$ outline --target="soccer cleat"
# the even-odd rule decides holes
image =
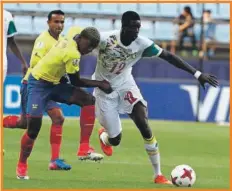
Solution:
[[[52,161],[51,161],[49,165],[49,170],[70,170],[71,168],[71,166],[65,163],[66,162],[62,159],[56,159]]]
[[[18,116],[9,115],[9,116],[4,117],[3,120],[3,127],[8,128],[16,128],[16,124],[19,118]]]
[[[16,173],[17,179],[21,179],[28,180],[29,178],[29,176],[27,174],[27,164],[19,163],[18,164],[16,169]]]
[[[79,149],[77,155],[80,161],[81,160],[86,160],[99,161],[103,159],[104,157],[103,155],[95,152],[93,147],[90,147],[89,144],[80,144]]]
[[[100,143],[102,151],[108,156],[111,156],[113,152],[113,150],[112,146],[105,145],[101,139],[100,137],[103,132],[105,132],[105,129],[104,128],[100,128],[98,131]]]
[[[156,178],[154,179],[154,183],[159,184],[165,184],[172,185],[172,182],[168,180],[165,176],[161,175],[160,175],[156,176]]]

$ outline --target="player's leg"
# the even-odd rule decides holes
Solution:
[[[27,117],[26,119],[27,111],[26,113],[27,101],[28,97],[27,90],[27,82],[23,82],[21,85],[20,93],[21,95],[21,103],[20,108],[21,112],[20,116],[18,116],[10,115],[3,118],[3,124],[4,128],[15,128],[26,129],[27,127]]]
[[[46,109],[45,109],[47,112],[52,121],[52,124],[50,130],[50,135],[51,155],[51,160],[49,164],[49,169],[52,170],[70,170],[71,168],[71,166],[65,163],[64,160],[63,160],[59,158],[62,139],[62,132],[64,120],[64,117],[61,109],[59,105],[55,102],[51,100],[47,102]]]
[[[80,121],[82,128],[84,127],[88,127],[88,123],[92,127],[84,132],[90,134],[84,140],[88,144],[84,145],[85,147],[82,152],[78,153],[79,158],[82,160],[88,159],[90,160],[94,160],[94,161],[103,159],[103,155],[96,153],[91,147],[90,148],[88,143],[92,132],[92,130],[94,123],[94,117],[92,118],[87,115],[89,114],[93,116],[95,100],[95,97],[91,94],[87,92],[80,88],[75,87],[69,84],[59,84],[53,91],[53,100],[57,101],[58,102],[69,104],[74,104],[79,106],[84,109],[84,115],[86,119],[81,121]],[[82,138],[82,133],[80,136],[83,142],[83,136]],[[65,93],[60,94],[59,91],[63,92]],[[80,132],[83,133],[83,131]]]
[[[163,176],[161,172],[160,159],[160,155],[158,145],[158,143],[154,135],[153,134],[151,129],[148,123],[148,118],[147,109],[141,101],[138,101],[134,106],[131,114],[129,114],[129,115],[136,125],[140,132],[144,140],[144,144],[146,151],[149,156],[150,160],[154,170],[155,177],[154,181],[155,183],[164,184],[171,184],[171,182]]]
[[[44,88],[44,85],[40,83],[41,82],[36,80],[31,76],[29,77],[28,92],[27,112],[28,114],[28,124],[27,129],[21,139],[21,146],[18,164],[17,165],[16,174],[18,179],[29,179],[27,172],[28,167],[27,162],[28,158],[30,155],[32,151],[34,144],[35,141],[39,133],[42,123],[42,116],[46,103],[46,99],[48,95],[49,94],[48,89]]]
[[[90,138],[94,127],[95,119],[95,107],[94,105],[90,105],[88,106],[84,106],[81,108],[80,117],[80,142],[79,147],[77,153],[77,155],[80,160],[87,159],[92,159],[87,156],[89,156],[88,152],[93,153],[94,151],[93,147],[90,146]],[[98,159],[102,159],[104,157],[102,157]]]
[[[140,91],[134,81],[135,80],[130,80],[120,91],[120,102],[119,109],[120,113],[127,113],[131,118],[132,119],[139,130],[144,140],[144,145],[149,157],[154,170],[155,178],[154,182],[155,181],[156,183],[167,184],[172,183],[164,177],[161,172],[160,161],[160,156],[159,151],[158,144],[154,135],[153,134],[148,122],[147,103],[143,98]]]
[[[81,108],[80,117],[80,142],[79,147],[77,153],[77,155],[80,160],[84,160],[88,159],[93,160],[97,159],[99,160],[103,159],[103,155],[97,154],[98,157],[95,157],[95,152],[93,147],[91,146],[90,145],[90,138],[94,127],[95,119],[95,105],[87,105],[89,106],[84,106]],[[91,153],[93,154],[88,154]]]

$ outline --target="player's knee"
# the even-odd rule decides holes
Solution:
[[[28,127],[27,132],[28,136],[32,139],[36,139],[39,133],[42,123],[42,118],[28,118]]]
[[[88,94],[83,101],[83,106],[94,105],[95,105],[95,97],[93,95],[89,94]]]
[[[63,115],[56,115],[51,118],[52,122],[52,124],[59,125],[63,125],[65,118],[64,119]]]
[[[27,120],[25,116],[23,115],[21,115],[19,121],[17,122],[17,126],[22,129],[26,129],[27,127]]]
[[[120,132],[120,134],[113,138],[109,138],[109,143],[113,146],[118,146],[120,144],[122,135]]]
[[[58,108],[54,108],[48,111],[48,115],[49,115],[52,121],[52,124],[59,125],[63,125],[64,121],[65,120],[61,110]]]

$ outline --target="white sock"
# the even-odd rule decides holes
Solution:
[[[109,142],[109,138],[107,133],[106,132],[102,132],[100,136],[100,138],[105,145],[111,146],[111,144]]]
[[[155,177],[159,175],[162,175],[161,171],[160,160],[160,155],[159,151],[158,144],[154,136],[151,139],[147,140],[144,139],[145,143],[145,147],[146,151],[148,154],[152,165],[154,170]]]

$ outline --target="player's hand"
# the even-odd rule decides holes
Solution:
[[[198,80],[203,88],[205,89],[205,83],[207,83],[214,87],[216,87],[220,84],[219,83],[216,76],[210,74],[206,74],[202,73],[199,77]]]
[[[113,90],[109,82],[105,80],[101,81],[101,83],[99,87],[99,89],[100,89],[107,94],[113,93],[112,92]]]

